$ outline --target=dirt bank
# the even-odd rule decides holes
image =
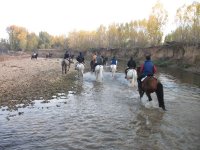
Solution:
[[[75,73],[74,69],[74,65],[73,63],[70,70],[66,75],[62,75],[61,68],[61,59],[56,58],[50,59],[40,58],[32,60],[31,61],[30,56],[26,56],[18,56],[14,57],[8,56],[1,56],[0,60],[0,106],[8,106],[9,108],[16,107],[16,104],[20,104],[23,103],[24,105],[29,104],[31,100],[38,99],[45,99],[43,100],[49,99],[58,92],[66,92],[72,88],[73,88],[74,74]],[[66,91],[60,91],[64,89]]]
[[[200,74],[200,47],[196,46],[190,46],[182,45],[179,43],[172,43],[163,45],[160,46],[143,48],[123,49],[118,48],[114,49],[106,49],[102,51],[102,54],[110,58],[114,56],[121,59],[128,60],[132,55],[137,62],[137,64],[140,64],[144,62],[146,53],[150,53],[152,57],[152,59],[155,63],[157,66],[164,67],[170,67],[177,68],[195,73]]]

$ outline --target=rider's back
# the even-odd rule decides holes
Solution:
[[[97,56],[96,58],[96,62],[98,65],[102,65],[103,63],[102,57],[101,56]]]

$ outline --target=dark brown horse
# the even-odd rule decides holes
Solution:
[[[140,93],[140,98],[142,98],[145,92],[147,96],[149,101],[152,101],[151,94],[151,93],[155,92],[157,96],[159,107],[160,107],[164,110],[166,110],[165,107],[164,101],[164,97],[163,86],[159,80],[158,82],[158,79],[153,76],[147,76],[143,78],[141,82],[142,82],[142,86],[140,88],[138,85],[139,95]],[[138,78],[139,76],[140,78],[140,67],[137,67]]]
[[[38,53],[35,53],[31,55],[31,59],[37,59],[38,55]]]

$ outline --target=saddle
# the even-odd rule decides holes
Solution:
[[[141,79],[142,85],[142,89],[145,91],[147,91],[151,93],[155,92],[157,90],[157,86],[158,82],[157,78],[153,76],[145,76],[145,77]]]

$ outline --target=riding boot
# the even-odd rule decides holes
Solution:
[[[142,90],[142,84],[140,80],[138,78],[138,89]]]

